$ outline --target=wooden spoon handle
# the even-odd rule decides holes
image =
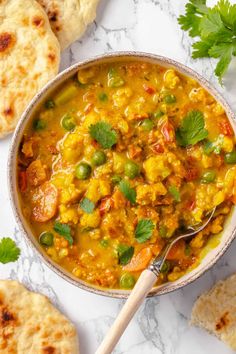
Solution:
[[[118,316],[105,337],[103,341],[97,350],[95,354],[110,354],[116,345],[129,323],[149,292],[151,290],[157,279],[157,276],[151,271],[147,269],[142,272],[138,280],[129,297],[120,312]]]

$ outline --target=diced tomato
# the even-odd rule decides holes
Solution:
[[[146,93],[147,92],[149,94],[154,94],[155,93],[155,89],[152,87],[146,84],[144,84],[143,87]]]
[[[153,152],[158,154],[160,153],[164,153],[164,147],[159,143],[157,143],[153,145],[152,146],[151,148]]]
[[[101,200],[101,201],[99,209],[100,215],[103,216],[113,207],[114,203],[112,198],[110,197],[112,196],[107,196],[105,197]]]
[[[162,125],[161,132],[166,142],[173,142],[175,139],[175,132],[173,127],[171,123],[167,122],[166,122]]]
[[[218,124],[219,128],[221,133],[227,136],[232,136],[234,135],[233,130],[228,120],[226,119],[221,119],[220,123],[219,121]]]
[[[196,204],[196,203],[195,199],[189,199],[186,203],[186,208],[191,211],[195,208]]]
[[[199,175],[199,173],[198,168],[194,167],[190,167],[186,169],[185,179],[189,182],[190,181],[192,181],[198,179]]]
[[[37,188],[34,194],[33,193],[32,202],[33,206],[32,217],[34,221],[41,222],[45,222],[51,219],[56,213],[58,205],[58,191],[56,187],[51,183],[49,182],[45,182],[44,184]]]
[[[130,263],[123,267],[124,270],[131,272],[135,272],[144,270],[149,264],[153,256],[153,254],[150,247],[145,247],[147,248],[143,248],[140,252],[133,256],[133,257],[130,262]]]
[[[186,257],[185,252],[185,241],[183,240],[179,240],[174,244],[167,255],[167,259],[170,260],[181,260]]]
[[[134,145],[129,145],[128,149],[129,155],[130,158],[132,159],[137,157],[141,155],[142,151],[141,147]]]
[[[26,171],[20,171],[19,174],[19,187],[21,192],[25,192],[27,188],[27,178]]]

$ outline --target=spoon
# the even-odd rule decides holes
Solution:
[[[177,241],[188,238],[193,236],[204,229],[208,225],[214,214],[216,207],[210,213],[208,217],[202,225],[195,229],[191,226],[191,231],[185,234],[180,235],[177,237],[169,241],[169,242],[161,253],[152,262],[147,269],[142,272],[138,280],[124,305],[115,321],[111,327],[108,332],[95,354],[111,354],[117,343],[131,320],[138,309],[141,305],[145,298],[156,282],[159,276],[161,269],[166,258],[170,250]]]

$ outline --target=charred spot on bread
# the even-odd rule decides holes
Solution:
[[[0,33],[0,53],[6,52],[14,45],[15,39],[14,35],[10,33],[6,32],[2,32],[4,33]]]

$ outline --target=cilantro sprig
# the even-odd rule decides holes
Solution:
[[[179,145],[185,147],[189,145],[193,145],[203,140],[208,136],[208,132],[205,128],[205,123],[203,113],[199,111],[195,110],[193,110],[188,113],[183,119],[179,128],[177,129],[176,134],[176,138]]]
[[[152,235],[154,227],[155,227],[154,223],[149,219],[140,219],[138,223],[135,230],[135,238],[139,243],[143,243],[150,239]]]
[[[119,183],[119,188],[120,190],[127,199],[133,204],[137,203],[136,202],[136,192],[134,188],[131,188],[129,182],[128,182],[125,180],[121,180]]]
[[[61,223],[57,221],[54,224],[54,231],[58,233],[60,235],[64,237],[69,243],[71,246],[73,243],[73,238],[71,234],[71,229],[69,225]]]
[[[117,247],[118,258],[119,264],[124,265],[128,264],[131,260],[133,256],[134,252],[134,247],[121,244]]]
[[[172,196],[174,200],[174,201],[179,202],[181,201],[181,198],[180,193],[176,186],[174,185],[170,185],[172,186],[169,186],[168,190],[169,192]]]
[[[185,8],[185,15],[182,15],[177,19],[183,30],[188,31],[191,37],[197,37],[200,39],[193,44],[193,50],[192,57],[195,58],[210,57],[218,59],[218,62],[215,69],[215,73],[218,78],[220,83],[222,84],[222,78],[227,71],[233,56],[236,56],[236,4],[231,5],[230,0],[219,0],[217,4],[212,8],[208,7],[206,4],[206,0],[189,0]]]
[[[105,149],[111,148],[114,144],[116,144],[118,139],[116,131],[115,131],[109,123],[102,121],[90,126],[89,129],[90,136],[95,140]]]
[[[5,237],[0,240],[0,263],[2,263],[4,264],[16,261],[19,258],[20,254],[20,250],[17,246],[14,240],[10,239],[12,238]]]
[[[85,197],[80,203],[80,208],[86,213],[90,214],[94,211],[95,205],[91,200]]]

